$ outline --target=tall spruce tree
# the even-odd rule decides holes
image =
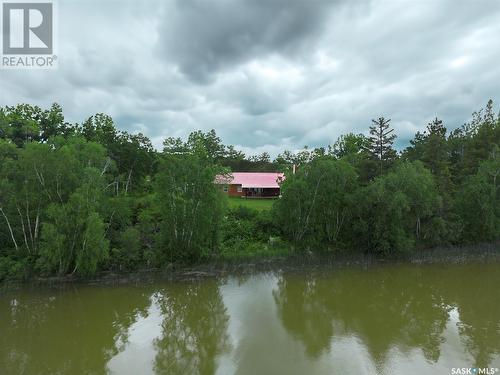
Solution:
[[[391,162],[395,157],[396,153],[392,146],[396,136],[393,132],[395,130],[389,126],[391,119],[386,119],[381,117],[376,120],[372,119],[373,124],[370,128],[370,135],[368,138],[368,143],[367,150],[371,155],[374,160],[378,162],[379,166],[379,173],[382,174],[385,165]]]
[[[433,121],[428,124],[422,149],[422,154],[420,159],[424,164],[433,174],[436,178],[437,183],[441,193],[445,193],[449,191],[450,187],[451,177],[449,166],[450,165],[448,147],[446,136],[447,131],[442,121],[436,117]]]

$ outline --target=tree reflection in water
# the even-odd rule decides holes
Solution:
[[[159,374],[214,374],[216,367],[216,360],[219,355],[229,350],[230,346],[227,331],[229,318],[222,300],[219,288],[216,280],[204,280],[206,281],[184,284],[176,284],[158,294],[158,302],[163,316],[162,331],[160,338],[156,339],[155,346],[157,351],[154,366],[155,372]]]
[[[354,268],[298,273],[272,272],[225,280],[208,279],[191,282],[154,282],[145,286],[68,286],[60,290],[24,287],[0,292],[0,374],[67,374],[136,373],[138,368],[144,373],[171,374],[212,374],[217,373],[256,374],[278,373],[295,374],[329,374],[333,372],[410,373],[447,372],[452,367],[500,367],[500,270],[497,264],[432,265],[420,266],[395,264],[364,269]]]
[[[500,355],[500,273],[498,269],[498,264],[483,265],[480,272],[472,265],[463,265],[461,272],[449,273],[449,278],[442,280],[443,285],[442,289],[446,292],[448,303],[456,306],[460,317],[458,328],[464,344],[475,360],[474,367],[487,367],[495,356]]]
[[[314,359],[331,350],[332,337],[356,337],[366,348],[379,369],[386,363],[391,350],[396,349],[404,355],[416,349],[421,351],[428,362],[434,363],[439,360],[450,311],[455,305],[460,316],[459,331],[466,348],[474,359],[478,367],[487,367],[494,356],[500,355],[500,295],[497,290],[500,280],[499,271],[479,275],[465,267],[441,268],[437,266],[399,266],[395,267],[382,267],[365,270],[348,269],[326,274],[292,275],[281,275],[277,289],[273,292],[279,315],[283,325],[291,335],[302,342],[308,355]],[[480,292],[477,288],[478,284],[483,285]],[[470,282],[471,277],[475,278],[474,284]]]
[[[105,374],[107,361],[122,349],[127,341],[128,329],[133,322],[145,313],[149,304],[149,293],[138,288],[102,287],[97,288],[68,286],[65,290],[38,289],[8,292],[0,297],[0,373],[5,374]]]

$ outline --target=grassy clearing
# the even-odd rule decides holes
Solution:
[[[229,205],[230,208],[236,208],[241,206],[260,211],[270,210],[275,200],[273,199],[249,199],[237,197],[228,197]]]

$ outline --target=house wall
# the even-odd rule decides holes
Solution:
[[[242,190],[241,192],[238,192],[238,187],[242,185],[237,185],[231,184],[233,185],[228,185],[228,190],[227,194],[230,196],[239,196],[237,197],[245,196],[245,193],[243,189]]]
[[[267,197],[269,198],[274,197],[278,197],[280,194],[280,188],[265,188],[261,190],[255,189],[243,189],[245,193],[246,196],[251,197]]]
[[[221,185],[221,189],[228,195],[234,197],[243,197],[247,196],[250,197],[254,196],[263,197],[278,197],[280,194],[280,188],[266,188],[258,195],[250,190],[252,189],[242,188],[240,192],[238,191],[238,187],[241,187],[241,185],[229,184],[231,185],[227,185],[227,193],[224,189],[224,185]]]

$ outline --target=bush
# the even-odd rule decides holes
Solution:
[[[111,250],[111,266],[121,271],[124,270],[132,270],[137,268],[140,263],[141,257],[141,239],[139,230],[133,227],[129,227],[122,232],[118,232],[117,246]]]
[[[222,230],[223,236],[221,250],[222,256],[227,258],[242,257],[251,257],[259,255],[266,255],[275,252],[277,240],[273,246],[270,245],[270,238],[277,235],[278,232],[272,220],[271,214],[267,211],[259,211],[241,206],[236,208],[228,210],[227,214],[223,223]]]
[[[29,274],[29,270],[28,263],[26,259],[22,260],[17,260],[7,257],[0,257],[0,282],[6,280],[13,280],[26,279]]]

